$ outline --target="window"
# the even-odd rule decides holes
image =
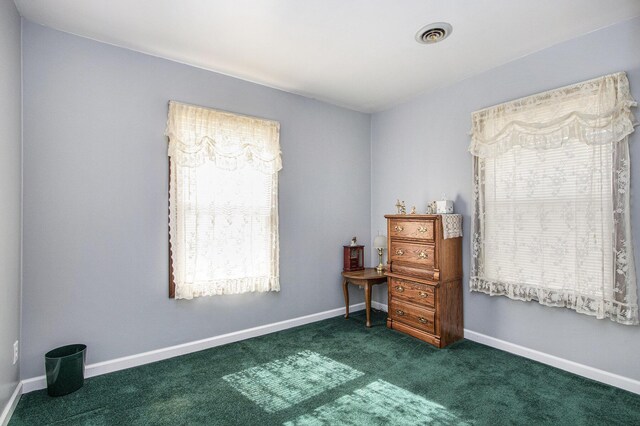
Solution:
[[[474,212],[473,216],[471,290],[554,306],[564,306],[583,313],[625,324],[638,324],[637,288],[631,237],[629,202],[629,162],[628,137],[636,123],[630,108],[636,104],[630,96],[626,74],[619,73],[504,104],[474,113],[471,151],[474,156]]]
[[[279,123],[170,101],[166,134],[169,138],[170,183],[169,192],[170,295],[186,299],[200,296],[272,291],[279,291],[278,172],[282,168],[279,141]]]

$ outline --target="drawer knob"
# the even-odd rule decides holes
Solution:
[[[405,229],[401,226],[398,225],[394,226],[394,230],[397,232],[400,232],[404,230]]]
[[[424,251],[420,251],[418,255],[419,258],[422,259],[426,259],[428,258],[428,254]]]
[[[398,285],[398,286],[395,287],[396,291],[400,293],[404,292],[404,288],[403,287]]]
[[[427,298],[428,296],[429,295],[425,292],[421,291],[418,293],[419,297],[423,298]]]
[[[395,255],[402,256],[404,253],[405,252],[401,249],[397,249],[395,253],[397,254]]]
[[[425,226],[419,226],[417,230],[421,233],[425,233],[427,231],[427,227]]]
[[[396,314],[399,316],[404,316],[405,314],[405,312],[399,309],[396,309]]]
[[[429,321],[426,319],[422,317],[419,317],[418,319],[420,323],[425,324],[427,324]]]

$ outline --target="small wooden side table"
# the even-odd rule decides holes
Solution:
[[[366,327],[371,327],[370,315],[371,305],[371,289],[373,285],[387,282],[387,278],[383,272],[379,272],[374,268],[365,268],[364,270],[354,271],[346,271],[342,272],[343,280],[343,290],[346,310],[345,319],[349,319],[349,304],[348,283],[359,286],[364,287],[365,295],[366,317]]]

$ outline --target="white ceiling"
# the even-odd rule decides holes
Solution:
[[[640,0],[14,0],[21,14],[28,20],[53,28],[115,45],[188,64],[365,112],[380,111],[425,92],[457,81],[558,43],[615,23],[640,15]],[[420,45],[414,39],[415,33],[424,25],[440,21],[449,22],[453,27],[452,35],[438,45]]]

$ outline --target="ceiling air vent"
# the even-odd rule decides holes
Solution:
[[[415,38],[417,42],[424,44],[431,44],[439,42],[443,40],[449,36],[452,32],[452,27],[449,23],[439,22],[430,24],[420,29],[416,34]]]

